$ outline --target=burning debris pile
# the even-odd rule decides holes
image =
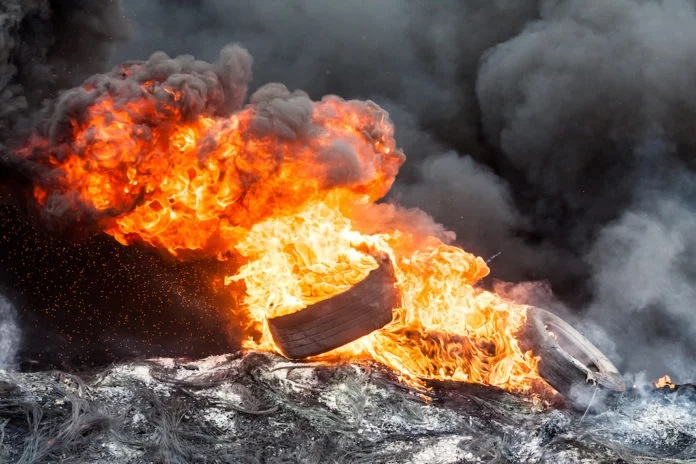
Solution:
[[[397,293],[384,304],[394,316],[373,327],[371,317],[362,317],[369,330],[358,331],[350,340],[326,345],[336,350],[309,350],[324,362],[373,359],[400,372],[404,381],[418,387],[426,379],[471,382],[497,386],[511,391],[543,393],[548,389],[537,373],[537,358],[517,345],[516,334],[525,320],[525,306],[515,305],[475,285],[489,270],[484,261],[451,244],[454,237],[421,212],[375,202],[387,194],[405,157],[396,147],[389,115],[373,102],[347,101],[331,96],[314,103],[301,91],[290,92],[280,84],[263,85],[244,106],[247,85],[251,77],[251,58],[244,48],[232,44],[221,51],[218,62],[212,65],[187,56],[172,58],[158,52],[145,62],[130,62],[109,73],[89,77],[82,86],[63,92],[45,112],[45,119],[27,143],[15,152],[14,161],[34,180],[33,194],[44,222],[56,228],[80,227],[102,230],[123,244],[145,243],[184,261],[212,257],[229,264],[228,274],[218,277],[240,303],[228,315],[244,326],[244,348],[283,353],[271,334],[270,323],[347,292],[377,268],[380,255],[393,270],[393,279],[369,297]],[[357,327],[361,317],[358,313],[344,323]],[[328,319],[322,328],[327,334],[336,332]]]
[[[120,22],[110,20],[119,2],[102,7],[46,1],[0,5],[0,22],[9,25],[0,48],[0,98],[8,104],[0,112],[0,175],[11,184],[12,202],[29,197],[40,226],[62,236],[106,233],[126,249],[147,249],[178,263],[205,268],[204,287],[225,296],[224,327],[245,350],[243,354],[194,362],[166,359],[115,366],[80,378],[70,374],[0,372],[0,457],[23,462],[90,459],[97,460],[190,462],[212,456],[219,461],[326,461],[445,462],[499,460],[524,461],[563,460],[596,462],[598,457],[643,462],[659,458],[690,459],[694,454],[694,426],[685,411],[694,405],[693,390],[664,381],[656,392],[624,391],[624,381],[613,363],[570,325],[540,308],[516,303],[480,283],[489,273],[488,263],[455,243],[455,234],[423,212],[385,201],[405,160],[387,111],[374,102],[327,96],[317,100],[279,84],[265,84],[247,95],[252,76],[252,57],[241,45],[225,45],[215,63],[157,52],[144,61],[130,61],[63,91],[90,73],[76,67],[75,76],[57,76],[56,70],[66,69],[73,39],[61,36],[55,23],[74,8],[77,23],[96,37],[93,61],[99,62],[115,33],[100,34],[100,28],[119,30]],[[527,25],[518,37],[484,53],[484,43],[474,46],[481,55],[480,78],[463,77],[481,108],[472,110],[485,126],[478,129],[493,149],[519,160],[501,160],[497,170],[525,178],[578,217],[594,191],[556,195],[565,178],[588,177],[587,160],[605,152],[597,148],[569,175],[573,162],[548,165],[558,178],[549,183],[538,171],[539,160],[518,165],[532,151],[544,159],[548,145],[570,154],[587,152],[558,144],[553,128],[565,119],[556,114],[545,137],[531,135],[524,117],[537,109],[515,107],[536,93],[536,78],[515,97],[517,82],[506,84],[509,70],[524,64],[511,49],[536,62],[537,38],[556,34],[554,25],[580,13],[573,1],[538,5],[539,21]],[[549,240],[533,252],[515,231],[515,242],[531,268],[548,254],[568,269],[579,258],[563,259],[562,244],[591,234],[619,213],[602,209],[585,217],[587,227],[535,225]],[[446,155],[430,164],[473,174],[508,214],[504,235],[524,221],[494,173],[479,169],[474,161]],[[628,142],[612,134],[623,170],[624,143],[645,152],[670,125],[635,123]],[[8,354],[0,353],[0,369],[11,366],[20,336],[14,306],[0,297],[0,332],[10,335]],[[545,408],[562,405],[559,393],[577,410],[603,413],[591,418]],[[529,20],[538,7],[521,7],[525,21],[505,26],[506,36]],[[619,185],[620,204],[628,204],[633,180]],[[596,243],[607,247],[623,226],[618,223]],[[304,365],[285,362],[279,356],[305,360]],[[35,64],[31,46],[43,47]],[[651,427],[659,422],[667,432],[659,435]],[[680,12],[681,2],[673,0],[671,14]],[[673,414],[669,421],[655,419],[661,413]],[[590,11],[581,21],[597,22]]]
[[[256,462],[437,463],[536,462],[611,463],[688,462],[696,453],[696,390],[691,387],[633,390],[602,414],[585,416],[561,410],[540,410],[539,404],[495,388],[439,382],[429,401],[393,380],[393,373],[374,363],[333,365],[290,362],[272,354],[242,353],[194,361],[160,359],[119,365],[81,377],[55,372],[33,373],[0,373],[0,458],[5,462],[110,462],[129,463]]]

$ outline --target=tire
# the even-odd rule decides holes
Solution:
[[[275,342],[286,357],[293,359],[305,358],[323,353],[351,342],[384,326],[392,321],[392,309],[398,305],[398,296],[396,291],[393,267],[388,259],[379,259],[379,267],[371,272],[366,278],[346,291],[331,298],[317,303],[292,314],[272,318],[268,320],[270,330]]]
[[[526,349],[530,349],[534,355],[539,357],[539,372],[542,378],[562,395],[573,408],[586,411],[591,406],[596,410],[602,406],[611,392],[622,392],[626,389],[621,375],[612,362],[595,346],[586,338],[561,318],[543,309],[529,306],[527,312],[527,321],[520,334],[521,345]]]

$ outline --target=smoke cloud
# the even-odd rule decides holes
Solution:
[[[16,363],[16,355],[21,339],[21,332],[17,320],[16,311],[9,301],[2,295],[0,295],[0,369],[9,369],[15,367]]]
[[[106,65],[115,42],[128,38],[128,28],[119,3],[106,0],[99,0],[87,2],[78,0],[42,0],[34,1],[6,0],[0,7],[0,107],[0,144],[7,141],[10,134],[47,98],[55,96],[57,90],[79,84],[83,80]]]
[[[677,378],[693,378],[696,374],[693,353],[696,348],[696,320],[694,313],[696,266],[696,208],[683,198],[666,194],[648,198],[623,213],[619,219],[603,228],[588,257],[594,272],[592,280],[596,298],[589,309],[588,318],[609,332],[622,333],[615,348],[618,356],[624,359],[627,371],[647,370],[653,377],[667,373]]]
[[[684,382],[696,376],[689,355],[696,342],[696,315],[691,302],[696,294],[696,244],[691,236],[696,220],[695,155],[696,88],[691,84],[696,68],[696,6],[691,0],[621,0],[591,3],[575,0],[416,1],[384,0],[363,3],[298,0],[284,2],[168,1],[121,0],[123,15],[118,2],[88,2],[6,2],[0,9],[4,25],[0,46],[0,143],[6,143],[16,128],[36,119],[36,109],[46,97],[52,100],[39,118],[79,110],[66,103],[90,98],[84,87],[57,95],[57,89],[76,85],[93,72],[131,60],[149,60],[146,69],[167,74],[175,85],[186,86],[216,104],[204,108],[196,98],[181,103],[192,115],[199,111],[224,112],[242,106],[248,85],[257,109],[255,128],[293,138],[307,130],[309,101],[327,94],[373,100],[390,112],[398,141],[408,158],[387,201],[424,210],[457,234],[457,243],[491,261],[494,278],[509,281],[546,281],[559,300],[582,318],[593,339],[616,356],[623,370],[646,370],[653,377],[668,372]],[[326,174],[329,183],[351,182],[359,172],[351,153],[337,145],[323,154],[332,167]],[[219,50],[231,41],[241,43],[254,58],[254,82],[250,82],[250,58],[229,48],[218,58]],[[90,79],[127,93],[137,88],[112,82],[117,70]],[[64,38],[53,24],[63,17],[78,29]],[[64,128],[55,117],[48,132],[59,139]],[[112,45],[131,31],[131,40]],[[218,61],[205,67],[199,60]]]
[[[695,70],[692,58],[696,53],[696,13],[693,2],[681,1],[642,2],[628,0],[590,5],[577,1],[545,2],[540,19],[527,25],[520,35],[489,50],[482,60],[477,86],[485,134],[510,165],[524,174],[524,185],[532,186],[534,197],[526,200],[534,207],[533,229],[566,249],[579,251],[589,269],[592,293],[587,318],[605,328],[627,370],[646,369],[654,377],[667,370],[678,378],[693,376],[694,366],[687,353],[693,352],[695,312],[690,299],[696,290],[693,258],[694,190],[693,162],[694,132],[687,128],[696,113],[696,93],[688,81]]]
[[[694,116],[696,94],[687,77],[695,71],[691,58],[696,51],[696,16],[693,3],[679,0],[652,2],[621,1],[589,5],[578,1],[547,2],[538,21],[530,23],[520,35],[488,51],[482,62],[477,85],[485,133],[511,165],[522,172],[537,194],[537,210],[550,213],[536,222],[547,234],[566,237],[566,243],[579,250],[590,242],[597,228],[626,208],[643,180],[644,147],[662,138],[678,149],[655,154],[657,164],[686,162],[696,139],[684,124]]]

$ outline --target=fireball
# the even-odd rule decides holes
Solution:
[[[515,335],[525,320],[525,307],[511,303],[476,285],[489,271],[485,261],[456,246],[438,227],[413,223],[413,215],[397,206],[377,202],[387,194],[405,157],[396,145],[393,127],[386,112],[372,102],[347,101],[331,96],[314,103],[304,94],[273,83],[258,90],[244,107],[241,102],[250,74],[245,65],[248,54],[237,46],[226,48],[214,67],[188,57],[171,59],[160,52],[144,63],[131,63],[111,73],[93,77],[81,87],[63,94],[52,124],[34,136],[20,153],[42,173],[33,193],[45,218],[65,218],[103,230],[124,245],[143,243],[162,250],[181,260],[214,257],[222,261],[243,260],[241,265],[222,277],[241,304],[229,310],[230,319],[243,320],[246,333],[243,344],[247,349],[281,352],[269,330],[268,319],[294,313],[349,290],[379,266],[375,256],[386,256],[393,268],[398,304],[392,310],[392,321],[381,329],[318,357],[323,363],[351,359],[374,360],[398,372],[404,382],[420,387],[428,379],[481,383],[519,392],[529,391],[540,383],[536,358],[519,347]]]

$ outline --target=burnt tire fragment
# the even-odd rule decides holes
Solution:
[[[569,405],[578,410],[585,410],[592,405],[594,410],[598,410],[610,392],[622,392],[626,389],[621,375],[612,362],[595,346],[585,337],[564,320],[544,309],[529,306],[527,312],[527,321],[520,334],[520,340],[523,348],[531,350],[533,354],[540,357],[539,366],[539,374],[565,398]]]
[[[398,295],[396,290],[393,267],[387,258],[379,258],[379,268],[374,270],[364,279],[346,291],[326,300],[317,303],[294,313],[269,319],[269,327],[274,340],[285,356],[289,358],[297,359],[321,354],[351,342],[384,326],[392,320],[392,311],[398,304]]]

